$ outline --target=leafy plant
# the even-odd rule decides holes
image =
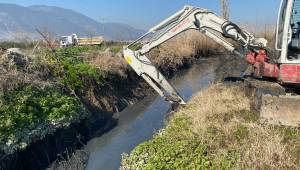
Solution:
[[[28,133],[39,128],[44,127],[48,127],[49,125],[56,126],[64,126],[69,124],[75,120],[85,116],[87,112],[85,110],[81,104],[75,98],[64,95],[58,90],[51,87],[47,87],[43,89],[34,86],[28,85],[27,86],[23,86],[11,91],[2,93],[0,97],[1,104],[0,111],[0,143],[5,145],[9,145],[16,144],[28,139],[29,134]]]
[[[190,122],[188,118],[182,117],[177,117],[171,121],[173,122],[166,129],[155,136],[153,140],[148,141],[141,144],[129,155],[123,155],[123,164],[122,168],[126,169],[202,169],[209,168],[211,164],[207,155],[207,145],[204,144],[195,137],[189,129],[188,126]]]
[[[240,124],[240,125],[237,126],[233,134],[235,138],[239,141],[240,141],[248,136],[249,132],[248,128],[245,126]]]
[[[53,61],[49,65],[52,65],[52,69],[53,75],[60,78],[62,84],[72,90],[83,91],[86,86],[87,88],[87,82],[94,82],[98,85],[103,85],[105,81],[104,82],[105,77],[103,73],[98,69],[89,65],[83,58],[78,57],[81,53],[86,52],[94,48],[94,47],[83,46],[81,47],[72,47],[58,50],[55,54],[48,54],[49,61]]]

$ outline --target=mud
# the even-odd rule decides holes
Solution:
[[[248,67],[248,65],[245,59],[237,56],[234,56],[230,54],[227,54],[223,55],[219,55],[218,57],[220,61],[220,66],[216,71],[217,76],[216,78],[216,82],[229,81],[237,81],[241,80],[242,77],[244,72]]]

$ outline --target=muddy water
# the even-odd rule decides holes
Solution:
[[[129,153],[135,146],[144,141],[149,139],[160,129],[164,127],[164,119],[170,107],[170,103],[163,101],[160,96],[154,95],[149,96],[137,103],[128,107],[123,111],[118,114],[118,126],[109,132],[98,138],[90,140],[84,149],[90,153],[90,155],[87,166],[87,170],[115,170],[119,169],[121,160],[121,153]],[[200,62],[189,69],[179,73],[172,79],[172,83],[184,98],[186,100],[190,99],[193,94],[210,85],[215,80],[215,69],[218,64],[215,59],[208,59]]]

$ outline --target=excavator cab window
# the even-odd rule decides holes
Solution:
[[[299,51],[300,47],[300,3],[299,1],[295,1],[292,14],[291,23],[291,28],[292,34],[291,45],[290,43],[291,48],[298,49]]]
[[[291,40],[289,44],[289,53],[288,58],[291,60],[295,59],[299,59],[300,58],[299,54],[300,56],[300,1],[298,0],[296,0],[294,3],[294,4],[291,17]]]
[[[278,16],[277,26],[276,43],[276,49],[281,50],[282,48],[283,38],[284,30],[284,26],[286,14],[287,2],[287,0],[283,0],[281,3],[280,12]]]

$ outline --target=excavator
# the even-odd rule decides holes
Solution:
[[[189,30],[195,30],[211,39],[222,46],[234,55],[243,57],[252,68],[252,74],[254,78],[258,78],[263,81],[276,80],[276,83],[283,87],[291,86],[300,89],[300,0],[281,0],[277,22],[276,35],[275,50],[268,49],[268,41],[263,38],[257,38],[252,34],[231,21],[224,19],[216,14],[206,9],[192,6],[186,6],[182,9],[152,28],[144,35],[124,48],[123,53],[124,58],[137,74],[143,78],[155,91],[167,101],[184,105],[186,103],[176,90],[150,60],[146,55],[154,48],[180,34]],[[287,96],[287,102],[281,100],[286,96],[280,96],[277,101],[272,97],[266,99],[266,103],[271,102],[277,103],[277,106],[271,106],[267,113],[260,115],[278,124],[282,124],[290,126],[300,126],[300,100],[296,97],[293,101],[291,96]],[[290,106],[279,108],[284,103],[290,103],[291,107]]]

